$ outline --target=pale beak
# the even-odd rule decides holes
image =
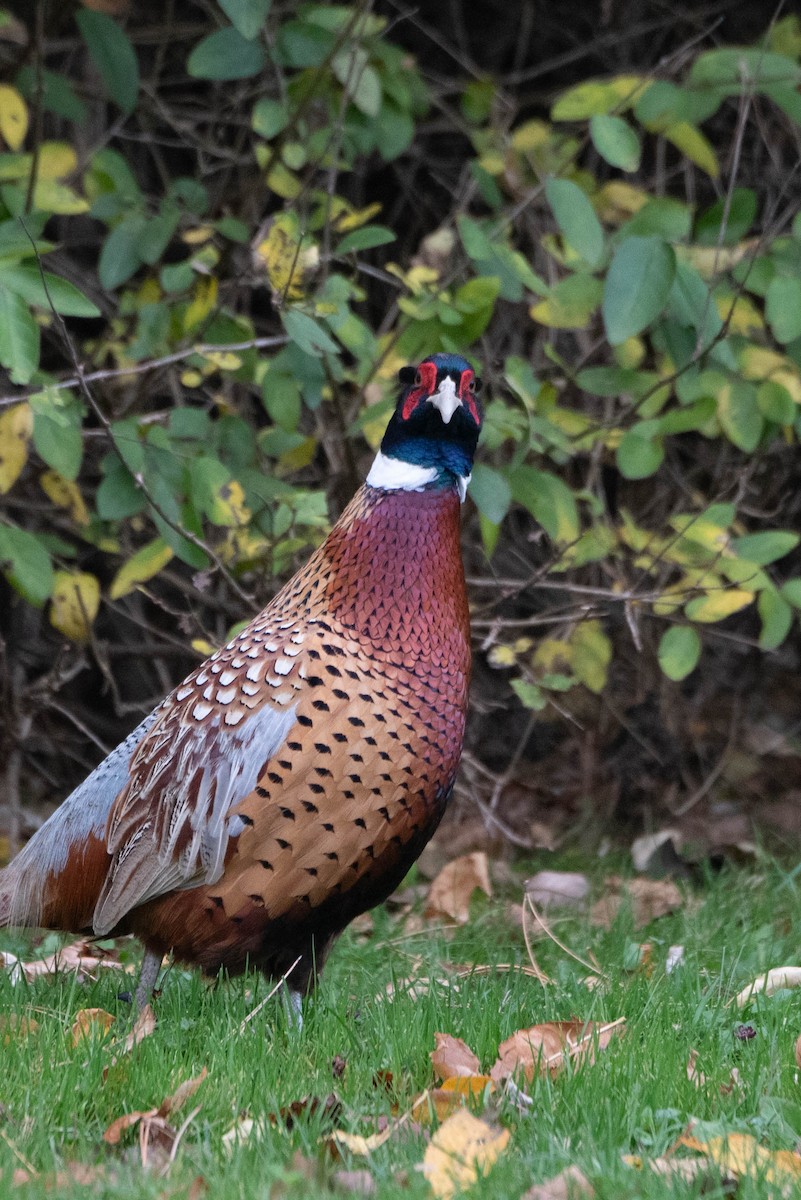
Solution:
[[[456,391],[456,386],[451,376],[444,376],[435,394],[428,397],[428,402],[433,404],[440,412],[443,421],[447,426],[456,410],[462,406],[462,402]]]

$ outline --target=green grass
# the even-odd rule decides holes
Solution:
[[[432,927],[412,937],[383,909],[376,913],[376,932],[366,941],[348,933],[335,948],[300,1033],[289,1027],[281,1001],[270,1001],[242,1035],[239,1024],[268,989],[254,975],[208,988],[195,973],[171,969],[156,1002],[157,1030],[104,1076],[112,1054],[102,1041],[71,1043],[70,1030],[77,1009],[102,1006],[128,1028],[131,1008],[116,997],[122,985],[115,971],[85,985],[68,976],[15,987],[0,973],[0,1014],[33,1017],[39,1028],[25,1036],[0,1036],[0,1195],[23,1158],[44,1175],[24,1188],[24,1196],[52,1195],[46,1176],[72,1161],[109,1164],[108,1181],[97,1183],[92,1194],[138,1198],[186,1194],[195,1176],[203,1176],[214,1199],[324,1194],[335,1169],[370,1167],[380,1197],[430,1197],[428,1183],[415,1168],[424,1153],[423,1138],[392,1139],[370,1158],[331,1163],[320,1147],[332,1124],[323,1111],[302,1113],[289,1129],[268,1117],[305,1096],[339,1096],[338,1126],[367,1134],[395,1099],[402,1112],[433,1079],[429,1056],[437,1030],[465,1038],[488,1070],[501,1040],[520,1028],[551,1019],[627,1020],[627,1030],[595,1062],[531,1084],[534,1110],[523,1115],[502,1101],[489,1113],[512,1131],[510,1144],[480,1194],[516,1198],[532,1184],[576,1163],[605,1198],[698,1195],[700,1186],[669,1181],[624,1166],[621,1155],[657,1156],[666,1150],[691,1118],[713,1123],[713,1131],[748,1131],[770,1148],[791,1148],[801,1135],[801,1104],[792,1047],[801,1030],[801,990],[758,999],[743,1013],[726,1004],[740,987],[769,967],[800,962],[801,892],[794,875],[768,860],[748,871],[728,870],[693,892],[686,908],[635,933],[625,912],[610,932],[590,927],[586,915],[558,919],[558,936],[583,956],[592,951],[610,978],[607,987],[589,992],[582,981],[587,972],[547,940],[535,943],[539,963],[556,981],[547,989],[517,971],[455,979],[421,998],[379,999],[389,981],[409,975],[414,957],[423,958],[417,974],[443,977],[442,963],[477,964],[527,961],[522,936],[504,917],[505,898],[476,904],[472,923],[449,937]],[[127,1134],[117,1148],[104,1145],[102,1131],[124,1111],[150,1109],[205,1066],[209,1075],[174,1125],[199,1103],[167,1180],[140,1171],[136,1132]],[[221,1138],[245,1109],[259,1123],[262,1135],[225,1154]],[[651,977],[623,969],[633,943],[648,939],[654,947]],[[685,946],[685,964],[668,976],[662,969],[669,944]],[[699,1090],[686,1076],[686,1062],[693,1047],[708,1082]],[[319,1160],[319,1183],[311,1184],[297,1168],[298,1153]],[[739,1069],[745,1093],[720,1094],[733,1066]],[[765,1185],[745,1180],[737,1197],[767,1195]],[[757,1037],[740,1042],[733,1031],[744,1020],[753,1025]],[[376,1071],[391,1071],[393,1095],[375,1083]],[[21,950],[21,939],[5,933],[0,947]],[[334,1056],[347,1060],[344,1075],[333,1077]],[[86,1189],[64,1187],[58,1195],[87,1195]]]

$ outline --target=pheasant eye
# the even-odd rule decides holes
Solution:
[[[419,386],[423,385],[423,379],[420,371],[417,371],[415,377],[415,385]]]

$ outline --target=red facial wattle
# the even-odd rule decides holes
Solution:
[[[423,361],[418,368],[415,384],[405,399],[401,412],[401,416],[404,421],[409,419],[420,402],[435,392],[437,384],[437,367],[433,362]]]
[[[458,394],[460,399],[467,410],[471,415],[477,425],[481,425],[481,420],[475,400],[475,373],[471,370],[464,370],[461,375],[458,390]]]

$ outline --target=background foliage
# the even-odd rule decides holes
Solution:
[[[362,478],[391,406],[398,366],[439,349],[467,352],[486,379],[486,430],[464,523],[476,639],[474,709],[465,761],[464,794],[507,839],[529,847],[582,819],[596,832],[612,814],[637,822],[791,797],[801,784],[797,685],[801,575],[798,436],[801,432],[801,22],[792,14],[753,29],[753,7],[724,3],[666,15],[658,5],[572,5],[570,22],[505,5],[502,30],[491,3],[420,16],[388,3],[347,6],[250,0],[135,6],[120,0],[39,4],[0,12],[0,364],[0,564],[5,801],[12,846],[34,820],[37,801],[55,801],[183,675],[266,600],[316,543]]]

